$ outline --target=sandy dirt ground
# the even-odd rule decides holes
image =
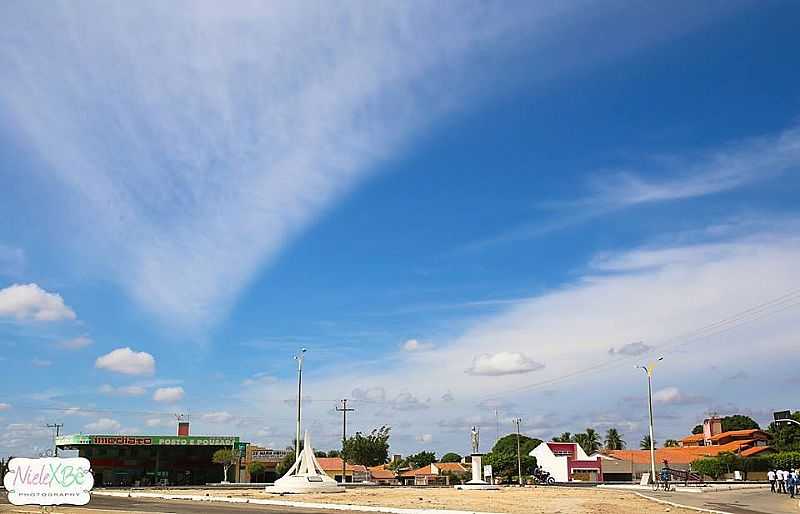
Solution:
[[[524,489],[506,488],[496,491],[460,491],[444,488],[404,488],[359,488],[336,494],[294,495],[281,496],[254,490],[244,490],[182,491],[170,490],[176,494],[208,494],[218,496],[247,497],[296,501],[425,509],[445,509],[516,514],[561,513],[578,514],[586,513],[607,514],[636,513],[658,513],[669,512],[681,514],[688,514],[696,511],[673,508],[644,499],[626,491],[604,490],[593,488],[537,487]]]

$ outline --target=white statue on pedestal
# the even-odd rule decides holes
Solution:
[[[490,484],[483,479],[482,455],[479,451],[480,432],[479,428],[473,426],[471,430],[471,440],[472,452],[471,457],[472,475],[472,479],[465,484],[455,486],[456,489],[465,490],[494,490],[499,489],[496,485]]]

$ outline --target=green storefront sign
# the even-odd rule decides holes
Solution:
[[[239,436],[150,436],[144,435],[140,436],[118,435],[67,435],[56,438],[56,445],[61,446],[98,445],[137,446],[230,446],[239,445]]]

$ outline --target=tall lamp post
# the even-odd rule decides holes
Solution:
[[[659,361],[663,360],[663,355],[654,362],[649,363],[647,366],[637,366],[646,372],[647,377],[648,389],[649,424],[650,446],[651,475],[651,479],[654,483],[656,480],[655,465],[655,451],[654,428],[653,415],[652,392],[652,377],[655,365]]]
[[[297,409],[296,432],[296,438],[295,457],[297,458],[300,454],[301,421],[302,388],[302,372],[304,355],[307,350],[306,348],[301,348],[300,352],[294,357],[298,364],[298,390]]]

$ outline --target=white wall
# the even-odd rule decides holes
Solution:
[[[558,482],[565,482],[569,481],[567,461],[567,456],[555,456],[544,441],[529,453],[530,456],[536,457],[538,466],[549,472],[554,479]]]

